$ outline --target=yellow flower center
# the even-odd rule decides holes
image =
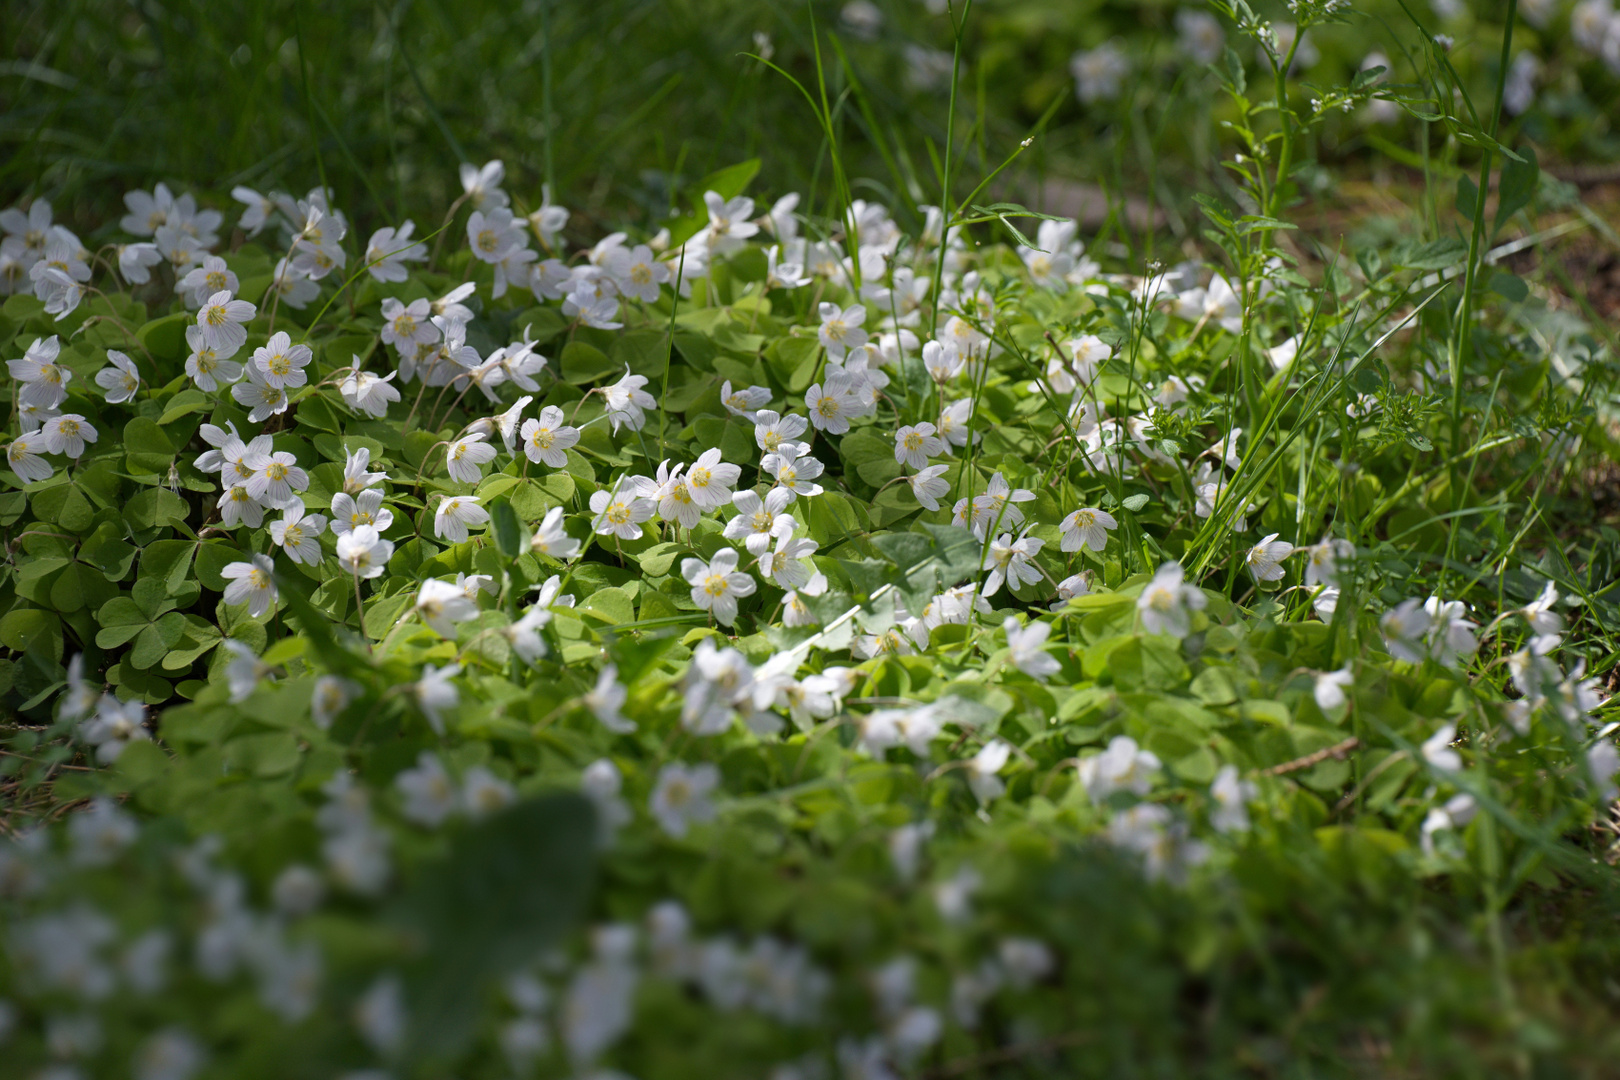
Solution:
[[[228,321],[224,305],[213,305],[204,309],[204,319],[211,326],[222,326]]]
[[[704,589],[708,595],[716,597],[725,595],[728,589],[728,581],[724,575],[716,574],[710,574],[705,578]]]
[[[253,588],[260,590],[265,590],[269,588],[271,583],[270,575],[261,569],[255,568],[248,574],[248,581]]]
[[[605,514],[606,520],[612,524],[617,525],[629,523],[632,517],[629,505],[623,502],[615,502],[608,507]]]
[[[911,431],[904,436],[903,443],[904,447],[908,450],[920,450],[923,446],[923,438],[921,434],[915,431]]]
[[[531,440],[535,446],[541,449],[550,449],[555,441],[555,434],[551,429],[539,428],[532,433]]]
[[[818,399],[817,408],[818,413],[824,418],[829,419],[836,417],[840,411],[840,404],[836,398],[824,395]]]
[[[271,462],[265,469],[267,478],[273,481],[280,481],[285,479],[288,472],[288,468],[285,464],[278,462]]]
[[[403,337],[411,337],[415,335],[416,325],[414,317],[402,314],[396,317],[394,327],[396,335]]]
[[[289,374],[292,366],[289,358],[284,354],[275,354],[267,363],[267,367],[270,373],[279,377],[283,377]]]
[[[643,285],[651,283],[652,279],[652,273],[650,267],[644,263],[634,265],[630,271],[630,279],[634,284]]]
[[[711,473],[709,469],[697,468],[691,471],[688,476],[688,484],[697,488],[706,488],[709,484],[711,480]]]
[[[216,271],[205,275],[206,287],[215,292],[224,290],[229,286],[225,272]]]
[[[491,253],[498,249],[498,238],[496,233],[492,230],[487,229],[479,232],[477,239],[477,244],[480,250]]]

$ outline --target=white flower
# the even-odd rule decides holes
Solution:
[[[1093,49],[1074,53],[1070,61],[1070,70],[1076,84],[1076,96],[1084,106],[1118,97],[1124,80],[1130,69],[1129,61],[1116,45],[1109,42]]]
[[[314,685],[311,701],[312,720],[320,730],[328,730],[334,721],[361,692],[361,687],[352,681],[335,675],[327,674],[317,678]]]
[[[739,466],[721,461],[721,451],[717,448],[711,448],[703,453],[685,473],[685,483],[691,494],[693,501],[704,511],[715,510],[730,500],[732,487],[740,477],[741,470]]]
[[[9,466],[24,484],[49,479],[54,473],[53,467],[40,456],[46,451],[46,440],[44,434],[32,433],[19,436],[10,443],[7,449],[7,458]]]
[[[381,418],[385,416],[391,403],[401,400],[400,391],[391,384],[399,372],[391,372],[385,376],[378,376],[359,370],[359,358],[355,357],[355,369],[343,379],[339,387],[340,393],[346,403],[355,410],[375,418]]]
[[[224,593],[224,599],[227,604],[248,604],[250,616],[257,618],[265,615],[274,607],[278,595],[273,576],[273,562],[267,555],[255,554],[250,562],[234,562],[226,565],[221,572],[221,576],[229,581]]]
[[[1462,617],[1467,611],[1466,605],[1459,601],[1444,601],[1437,597],[1431,597],[1424,603],[1424,609],[1431,621],[1430,650],[1435,659],[1449,667],[1457,667],[1460,659],[1472,656],[1477,650],[1477,640],[1473,632],[1478,625]]]
[[[232,357],[245,343],[247,334],[244,325],[257,315],[257,309],[253,303],[233,298],[231,291],[221,290],[209,296],[201,305],[196,324],[202,331],[202,344],[222,357]]]
[[[480,818],[496,812],[511,804],[516,799],[516,792],[512,785],[497,776],[485,766],[473,766],[465,771],[461,796],[462,803],[467,813],[474,818]]]
[[[141,384],[139,373],[133,361],[124,353],[114,350],[108,350],[107,357],[112,366],[102,369],[95,377],[95,381],[105,392],[108,403],[119,403],[133,399]]]
[[[805,452],[803,444],[783,442],[775,453],[765,455],[761,462],[761,470],[774,478],[778,488],[797,496],[812,497],[823,493],[824,488],[813,480],[823,474],[824,466],[819,460]]]
[[[1431,621],[1422,601],[1409,599],[1381,617],[1380,626],[1387,651],[1395,658],[1410,663],[1420,663],[1429,653],[1425,640],[1430,631]]]
[[[414,353],[419,347],[432,345],[440,341],[442,334],[439,326],[433,318],[430,302],[422,297],[406,305],[394,297],[382,300],[381,313],[384,321],[380,336],[383,345],[393,345],[402,355]]]
[[[1032,501],[1036,498],[1035,492],[1025,489],[1012,489],[1000,471],[991,476],[985,493],[972,499],[972,524],[974,533],[982,540],[988,531],[1008,527],[1016,528],[1026,520],[1017,504]]]
[[[524,421],[521,430],[525,454],[531,462],[541,462],[553,468],[564,468],[567,463],[566,450],[579,442],[579,429],[566,425],[562,409],[556,406],[546,406],[542,410],[538,419]]]
[[[428,254],[427,245],[411,241],[415,223],[408,220],[398,228],[384,227],[374,232],[369,240],[364,257],[367,272],[378,282],[404,282],[410,273],[403,263],[427,260]]]
[[[247,465],[253,470],[245,485],[249,497],[263,504],[276,507],[286,506],[294,497],[294,492],[307,489],[309,480],[307,472],[297,466],[295,456],[289,452],[277,452],[268,454],[254,453],[245,459]]]
[[[242,405],[250,409],[249,422],[261,423],[273,415],[284,413],[288,406],[288,397],[282,389],[269,385],[262,373],[256,365],[248,364],[243,367],[248,378],[231,386],[231,397]]]
[[[1091,574],[1088,570],[1065,578],[1057,584],[1058,599],[1049,607],[1052,612],[1063,612],[1068,606],[1068,601],[1078,596],[1088,595],[1091,590]]]
[[[727,539],[742,540],[748,551],[755,556],[762,555],[785,530],[790,535],[797,522],[783,512],[795,496],[791,489],[779,486],[770,489],[763,499],[751,489],[732,493],[731,500],[739,513],[725,524],[723,534]]]
[[[1081,508],[1066,516],[1059,525],[1062,535],[1059,548],[1065,552],[1079,551],[1085,546],[1098,553],[1106,548],[1109,531],[1117,528],[1117,521],[1113,516],[1099,509]]]
[[[186,337],[190,352],[185,363],[185,372],[200,389],[211,392],[215,391],[223,384],[231,384],[241,377],[243,370],[242,364],[224,357],[204,343],[203,333],[200,327],[192,325],[185,328]]]
[[[73,377],[72,371],[57,362],[60,351],[60,344],[56,335],[36,340],[26,350],[24,359],[7,361],[9,373],[23,385],[19,393],[19,402],[36,405],[46,409],[54,409],[61,405],[67,394],[66,387]]]
[[[683,726],[694,734],[706,736],[723,733],[730,727],[733,705],[753,697],[754,672],[746,658],[737,649],[716,647],[712,640],[705,639],[697,646],[687,673],[681,719]]]
[[[1337,671],[1321,673],[1316,676],[1314,687],[1314,698],[1319,708],[1325,713],[1330,713],[1345,705],[1347,698],[1345,689],[1354,684],[1355,676],[1349,664]]]
[[[446,464],[449,475],[455,480],[465,483],[477,483],[481,476],[481,465],[494,459],[496,455],[495,447],[487,443],[482,433],[470,433],[451,443],[447,450]]]
[[[539,235],[541,242],[548,250],[557,251],[563,247],[559,234],[567,224],[569,216],[567,208],[552,203],[550,184],[542,184],[542,204],[528,215],[528,220],[532,229]]]
[[[239,282],[236,275],[229,269],[224,259],[213,255],[208,255],[203,258],[201,265],[194,267],[175,284],[176,292],[184,294],[188,307],[199,308],[218,292],[224,291],[234,295],[239,291]],[[157,254],[155,246],[152,253]]]
[[[676,762],[663,766],[650,798],[649,809],[665,833],[678,839],[686,836],[692,824],[712,820],[717,812],[711,797],[718,786],[720,778],[718,767],[707,762],[692,767]]]
[[[132,1069],[134,1080],[190,1080],[204,1064],[205,1058],[204,1050],[196,1040],[179,1028],[168,1028],[147,1038],[134,1055]]]
[[[410,686],[414,698],[436,734],[443,735],[443,710],[455,707],[459,702],[459,692],[450,680],[461,672],[461,665],[452,663],[441,668],[430,664],[425,666],[419,680]]]
[[[1280,371],[1287,369],[1296,359],[1300,343],[1300,338],[1296,336],[1287,339],[1278,345],[1267,350],[1267,355],[1274,368]]]
[[[89,808],[70,816],[67,828],[73,845],[73,862],[87,866],[102,866],[111,862],[137,838],[138,828],[135,819],[119,808],[115,801],[105,796],[100,796],[92,800]]]
[[[1276,540],[1277,534],[1272,532],[1249,550],[1245,557],[1246,564],[1257,581],[1274,581],[1279,580],[1286,574],[1281,562],[1294,553],[1295,549],[1291,543]]]
[[[622,786],[622,777],[612,761],[604,758],[594,762],[583,770],[581,778],[581,791],[594,805],[597,815],[599,845],[605,847],[610,845],[617,830],[632,819],[633,815],[627,804],[619,797]]]
[[[783,590],[792,590],[808,586],[816,569],[808,560],[819,546],[816,541],[806,538],[794,539],[788,529],[779,533],[774,551],[762,552],[757,559],[762,575],[771,579]]]
[[[741,196],[726,200],[714,191],[705,191],[704,200],[710,222],[706,230],[710,247],[717,253],[734,250],[742,246],[742,241],[755,235],[759,227],[749,220],[753,216],[754,199]]]
[[[509,641],[514,652],[530,664],[547,653],[547,646],[539,631],[551,621],[552,613],[545,607],[537,604],[528,609],[523,616],[502,631]]]
[[[457,809],[458,801],[454,782],[436,755],[429,751],[419,753],[416,767],[396,774],[394,784],[404,799],[403,814],[407,819],[431,828],[440,825]]]
[[[564,513],[562,507],[555,507],[548,511],[531,540],[531,550],[538,554],[544,554],[554,559],[566,561],[578,555],[581,547],[580,541],[569,537],[563,526]]]
[[[948,495],[950,491],[950,483],[942,477],[949,466],[943,465],[925,467],[913,475],[905,478],[919,504],[931,511],[938,511],[940,507],[939,499]]]
[[[467,237],[472,254],[481,261],[492,264],[501,263],[518,250],[527,246],[527,231],[517,221],[509,209],[500,206],[487,213],[475,211],[470,215],[467,226]]]
[[[988,803],[1005,792],[1005,785],[996,774],[1007,764],[1012,748],[1008,743],[999,739],[992,739],[969,761],[967,767],[969,787],[981,804]]]
[[[328,520],[323,516],[316,514],[305,515],[302,502],[295,499],[286,507],[283,519],[270,525],[269,530],[272,541],[283,549],[293,561],[315,566],[321,562],[323,553],[318,537],[325,529]]]
[[[222,524],[227,528],[233,528],[243,524],[255,529],[262,525],[264,507],[250,496],[245,485],[232,485],[224,491],[216,504],[221,511]]]
[[[368,487],[351,494],[347,490],[334,494],[331,505],[333,515],[331,527],[334,534],[341,535],[361,526],[373,526],[378,532],[388,529],[393,523],[393,513],[383,506],[384,492]]]
[[[1184,572],[1179,563],[1172,562],[1161,565],[1154,577],[1144,588],[1137,601],[1137,607],[1144,630],[1150,633],[1167,633],[1178,638],[1185,638],[1191,629],[1189,609],[1202,611],[1208,600],[1198,587],[1184,583]]]
[[[385,572],[387,562],[393,556],[394,546],[392,542],[381,538],[376,527],[369,525],[359,525],[343,532],[337,540],[336,553],[340,563],[346,571],[360,578],[367,579],[378,577]]]
[[[1140,749],[1135,740],[1127,736],[1115,736],[1103,753],[1081,760],[1078,766],[1079,778],[1092,801],[1100,803],[1116,791],[1127,791],[1139,797],[1145,796],[1151,788],[1154,779],[1161,767],[1159,759],[1150,752]]]
[[[823,383],[813,384],[808,388],[805,401],[811,424],[818,430],[826,431],[832,434],[843,434],[849,432],[849,418],[860,410],[860,406],[853,394],[850,376],[841,369],[829,368]]]
[[[926,422],[916,425],[901,426],[896,435],[895,460],[916,470],[927,468],[928,458],[942,453],[948,444],[944,439],[937,437],[935,425]]]
[[[1156,804],[1140,803],[1115,816],[1108,826],[1107,835],[1111,844],[1144,857],[1144,871],[1150,880],[1167,879],[1174,882],[1182,879],[1187,868],[1207,859],[1208,849],[1202,843],[1188,837],[1185,823],[1174,821],[1169,810]]]
[[[1229,507],[1229,483],[1223,479],[1208,480],[1207,466],[1204,462],[1204,467],[1194,476],[1196,497],[1195,512],[1199,518],[1211,518],[1218,503]],[[1247,516],[1256,506],[1251,502],[1235,511],[1230,523],[1233,532],[1244,532],[1247,526]]]
[[[83,455],[87,443],[95,443],[99,437],[96,430],[81,414],[65,414],[45,420],[38,431],[44,438],[46,451],[53,454],[63,454],[76,460]]]
[[[1305,583],[1309,586],[1324,585],[1337,585],[1341,560],[1354,558],[1355,554],[1354,544],[1347,540],[1325,537],[1317,544],[1301,550],[1306,553]]]
[[[1548,580],[1537,599],[1519,610],[1529,623],[1536,635],[1558,634],[1564,629],[1564,619],[1552,610],[1559,600],[1559,594],[1554,583]]]
[[[770,410],[759,410],[754,417],[755,435],[757,446],[767,454],[777,453],[784,445],[797,445],[797,440],[809,427],[808,418],[794,414],[780,415]]]
[[[121,702],[110,695],[103,695],[99,701],[95,715],[80,726],[79,735],[87,743],[97,748],[96,756],[99,763],[112,764],[131,741],[150,740],[150,734],[145,727],[145,706],[138,700]]]
[[[1476,800],[1469,794],[1461,793],[1448,800],[1443,806],[1431,808],[1422,826],[1421,847],[1425,855],[1434,856],[1434,833],[1446,829],[1463,827],[1473,818],[1478,808]]]
[[[585,695],[584,702],[606,729],[617,734],[623,734],[635,731],[637,724],[622,715],[621,710],[628,697],[628,691],[619,681],[616,665],[609,663],[603,667],[592,690]]]
[[[1026,628],[1021,627],[1016,617],[1010,616],[1005,619],[1003,626],[1012,662],[1024,673],[1041,681],[1058,672],[1061,667],[1061,663],[1044,649],[1052,629],[1051,623],[1033,622]]]
[[[487,162],[481,167],[464,162],[460,165],[459,174],[466,198],[470,199],[478,210],[493,209],[509,205],[509,198],[500,186],[504,179],[504,164],[498,159]]]
[[[770,388],[759,386],[754,386],[733,390],[730,379],[723,381],[721,392],[721,402],[728,412],[757,425],[759,409],[770,402],[772,395]]]
[[[1250,825],[1247,805],[1258,796],[1258,788],[1254,783],[1241,779],[1236,765],[1227,764],[1220,769],[1210,789],[1210,796],[1215,805],[1210,822],[1216,830],[1225,833],[1247,831]]]
[[[615,434],[622,423],[633,431],[639,431],[645,424],[645,410],[656,408],[656,401],[642,389],[649,381],[645,376],[632,374],[627,364],[625,374],[620,380],[602,391],[607,405],[607,413]]]
[[[987,598],[996,594],[1005,580],[1014,591],[1024,584],[1036,584],[1043,578],[1040,570],[1033,560],[1045,543],[1039,538],[1023,536],[1014,542],[1011,534],[1005,534],[991,542],[981,569],[989,571],[983,595]]]
[[[937,882],[932,890],[936,908],[944,922],[953,925],[962,925],[972,918],[971,902],[974,895],[983,885],[982,876],[970,866],[960,866],[952,876]]]
[[[468,538],[468,527],[487,523],[490,519],[490,513],[479,505],[479,498],[474,496],[455,496],[442,499],[435,513],[434,524],[435,535],[452,543],[465,543]]]
[[[660,285],[670,280],[671,273],[667,265],[657,259],[648,245],[642,244],[632,248],[617,246],[606,257],[604,267],[622,294],[636,298],[646,303],[656,302],[660,292]]]
[[[421,583],[415,605],[415,610],[425,623],[442,637],[451,639],[455,638],[455,624],[477,618],[479,611],[477,604],[458,586],[441,580],[429,578]]]
[[[647,521],[653,515],[654,505],[652,500],[639,496],[635,487],[622,480],[611,490],[599,490],[592,495],[589,505],[593,515],[592,528],[599,535],[612,535],[627,540],[639,539],[642,534],[641,522]]]
[[[737,613],[737,599],[754,594],[757,586],[752,576],[737,570],[739,558],[735,550],[723,547],[708,563],[696,558],[687,558],[682,561],[682,575],[691,586],[691,599],[701,608],[710,612],[723,624],[729,626],[734,623]]]
[[[1596,793],[1599,801],[1605,804],[1612,803],[1616,797],[1617,789],[1613,781],[1614,776],[1620,771],[1620,755],[1613,743],[1605,739],[1600,739],[1587,751],[1587,767],[1596,783]]]
[[[1463,767],[1460,755],[1450,745],[1456,737],[1456,724],[1444,724],[1420,747],[1423,757],[1434,768],[1444,771],[1458,771]]]
[[[1175,23],[1178,35],[1178,45],[1197,63],[1207,65],[1215,63],[1222,55],[1225,43],[1224,32],[1218,20],[1207,11],[1188,9],[1182,9],[1176,12]]]
[[[852,306],[847,309],[840,309],[837,305],[823,301],[818,309],[821,322],[818,333],[818,339],[832,359],[841,360],[848,349],[865,344],[869,337],[863,328],[866,312],[863,306]]]

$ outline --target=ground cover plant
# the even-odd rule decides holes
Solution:
[[[947,111],[929,185],[908,169],[849,59],[885,32],[856,6],[798,24],[810,70],[757,43],[736,86],[780,89],[813,168],[796,191],[760,156],[667,170],[621,231],[565,205],[548,128],[540,169],[468,160],[400,200],[328,183],[323,153],[292,195],[237,175],[224,192],[162,183],[122,192],[117,214],[69,218],[40,188],[0,215],[8,470],[0,476],[0,685],[9,715],[0,873],[0,1050],[19,1077],[629,1077],[1602,1075],[1614,1048],[1616,917],[1615,531],[1599,515],[1614,475],[1612,331],[1550,271],[1512,261],[1576,230],[1613,231],[1538,159],[1576,144],[1509,131],[1511,34],[1471,53],[1414,18],[1387,43],[1404,61],[1312,85],[1298,64],[1308,41],[1349,54],[1370,31],[1336,0],[1266,14],[1237,3],[1204,11],[1221,37],[1183,153],[1218,153],[1220,180],[1158,202],[1184,221],[1132,226],[1122,201],[1128,149],[1163,132],[1180,90],[1102,133],[1117,181],[1100,229],[1010,200],[1057,114],[1043,105],[1007,138]],[[1393,112],[1421,137],[1423,196],[1404,235],[1364,228],[1351,245],[1298,228],[1342,119]],[[951,52],[928,62],[954,104],[966,54],[1013,34],[1024,7],[943,12]],[[892,183],[864,182],[845,141],[854,115]],[[1101,101],[1079,63],[1061,97]]]

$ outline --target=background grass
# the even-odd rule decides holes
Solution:
[[[817,80],[810,21],[837,36],[822,58],[841,154],[860,196],[895,206],[905,226],[916,203],[938,201],[948,102],[942,79],[917,78],[911,58],[951,46],[948,19],[917,0],[889,0],[876,28],[855,25],[842,4],[720,0],[457,0],[257,1],[227,8],[194,0],[18,0],[8,6],[0,100],[0,204],[44,195],[70,223],[113,225],[123,191],[164,181],[225,199],[233,184],[304,191],[321,175],[362,231],[406,217],[433,221],[458,191],[456,163],[502,158],[512,191],[533,202],[548,179],[584,236],[627,224],[655,227],[682,183],[749,156],[764,159],[759,191],[804,190],[814,211],[832,194],[828,150],[796,89],[747,55],[768,43],[775,62],[808,86]],[[1045,132],[1019,164],[1022,175],[1092,180],[1115,205],[1128,191],[1160,202],[1175,240],[1197,239],[1190,195],[1226,185],[1215,143],[1218,99],[1209,75],[1179,52],[1173,19],[1197,3],[983,0],[973,8],[956,116],[963,180],[984,176],[1050,111]],[[1611,122],[1620,85],[1598,62],[1569,50],[1567,18],[1539,33],[1521,25],[1517,39],[1548,58],[1547,89],[1537,107],[1516,123],[1548,159],[1587,163],[1620,157]],[[1397,0],[1357,3],[1354,22],[1316,40],[1322,58],[1306,75],[1320,84],[1343,82],[1374,48],[1393,58],[1391,77],[1409,78],[1408,51],[1421,36]],[[1415,160],[1426,143],[1444,157],[1444,133],[1409,124],[1372,130],[1352,116],[1328,126],[1309,154],[1324,167],[1308,174],[1307,195],[1332,195],[1341,170],[1363,174],[1378,154],[1368,137]],[[1448,30],[1460,36],[1452,60],[1479,99],[1489,100],[1505,4],[1486,3]],[[1080,104],[1068,68],[1072,53],[1118,40],[1134,60],[1120,101]],[[1423,4],[1412,11],[1439,28]]]

